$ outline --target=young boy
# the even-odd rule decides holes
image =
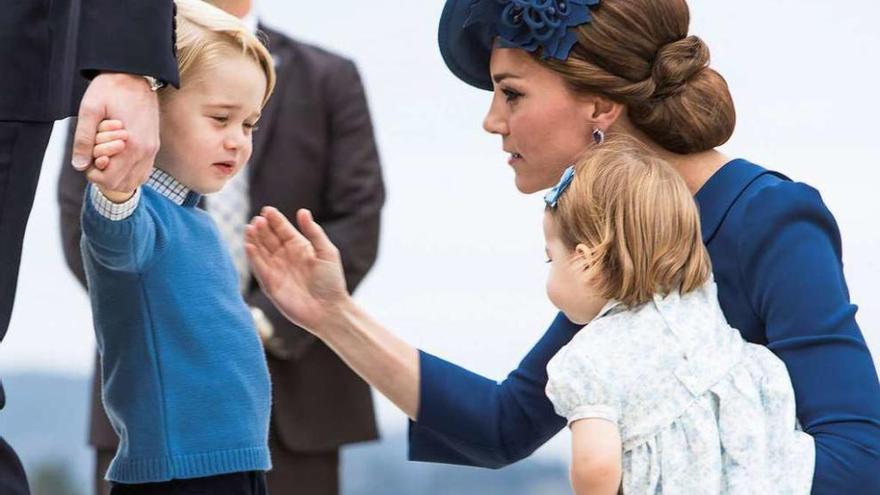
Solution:
[[[270,382],[263,351],[248,308],[240,296],[235,268],[210,217],[196,207],[201,195],[217,191],[246,164],[252,149],[252,132],[275,83],[271,55],[238,19],[199,0],[176,0],[177,53],[182,84],[180,91],[170,87],[160,89],[161,145],[153,173],[135,191],[111,191],[89,184],[82,212],[82,248],[101,360],[103,401],[121,444],[106,476],[113,484],[112,494],[265,494],[264,472],[271,467],[267,443],[270,408]],[[92,181],[125,146],[126,133],[122,121],[102,122],[94,150],[95,166],[87,174]]]

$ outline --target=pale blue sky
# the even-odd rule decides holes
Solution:
[[[396,0],[316,2],[261,0],[258,7],[268,24],[356,59],[366,85],[384,166],[388,191],[379,261],[357,295],[365,307],[409,342],[494,378],[503,378],[543,332],[555,312],[544,296],[544,266],[540,195],[524,196],[517,192],[498,138],[485,134],[480,126],[490,95],[460,83],[445,69],[436,47],[436,26],[442,4],[439,0],[402,1]],[[880,46],[880,3],[862,0],[833,5],[815,0],[743,0],[735,2],[691,0],[692,33],[701,36],[712,49],[713,65],[727,78],[737,105],[739,125],[732,141],[722,149],[731,156],[745,157],[817,187],[838,221],[843,234],[845,268],[853,301],[860,305],[858,319],[876,359],[880,353],[880,260],[880,205],[880,153],[877,51]],[[37,198],[27,235],[17,302],[9,333],[0,348],[0,371],[37,370],[81,374],[91,373],[94,342],[87,299],[67,270],[61,252],[55,194],[64,124],[58,124],[47,154]],[[380,417],[385,428],[403,428],[404,417],[380,400]],[[561,452],[564,444],[558,439],[549,451]]]

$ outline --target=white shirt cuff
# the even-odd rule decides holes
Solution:
[[[141,194],[140,188],[137,189],[130,199],[122,203],[115,203],[106,198],[101,192],[98,187],[91,185],[90,196],[93,206],[98,213],[103,217],[112,221],[119,221],[124,220],[131,216],[138,206]]]

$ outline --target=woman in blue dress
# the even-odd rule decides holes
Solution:
[[[742,159],[731,159],[716,150],[734,131],[735,110],[724,78],[708,66],[709,50],[700,38],[688,34],[689,12],[685,0],[506,0],[447,0],[440,23],[439,47],[449,69],[465,83],[494,93],[483,128],[500,136],[521,193],[532,193],[553,186],[563,170],[610,131],[634,136],[675,167],[693,193],[700,209],[703,240],[711,257],[720,303],[728,322],[750,342],[765,345],[786,364],[795,391],[798,421],[815,440],[816,455],[813,484],[814,494],[880,493],[880,386],[873,361],[857,323],[842,269],[840,232],[817,190]],[[545,395],[547,362],[581,329],[560,314],[515,370],[500,384],[408,345],[356,306],[340,284],[330,284],[338,254],[305,210],[296,217],[305,239],[276,211],[268,207],[249,227],[249,250],[265,291],[287,316],[322,339],[354,369],[410,416],[409,457],[414,460],[499,468],[526,457],[566,425]]]

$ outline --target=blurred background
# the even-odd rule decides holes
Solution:
[[[483,132],[480,125],[491,95],[460,83],[445,69],[435,42],[442,0],[305,2],[298,0],[257,0],[257,8],[266,23],[298,39],[326,47],[354,59],[361,71],[371,108],[387,186],[379,260],[355,296],[383,323],[415,345],[500,381],[545,330],[555,312],[544,296],[545,267],[540,223],[543,207],[540,195],[526,196],[517,193],[499,139]],[[861,307],[857,317],[876,361],[880,353],[880,229],[877,184],[880,179],[880,105],[875,92],[880,74],[874,50],[880,48],[880,3],[862,0],[834,6],[815,0],[743,0],[736,2],[691,0],[692,30],[712,48],[713,65],[727,78],[737,106],[739,126],[733,138],[723,149],[729,156],[746,158],[818,188],[837,219],[843,235],[845,269],[853,301]],[[87,410],[94,344],[88,300],[64,264],[58,229],[59,216],[55,194],[66,121],[55,125],[25,242],[18,295],[10,329],[0,349],[0,369],[9,403],[0,416],[0,432],[22,455],[36,495],[88,495],[93,458],[86,444]],[[406,422],[404,416],[377,395],[382,441],[344,449],[343,493],[348,494],[523,494],[564,493],[567,489],[568,433],[563,432],[530,459],[498,472],[406,462]]]

